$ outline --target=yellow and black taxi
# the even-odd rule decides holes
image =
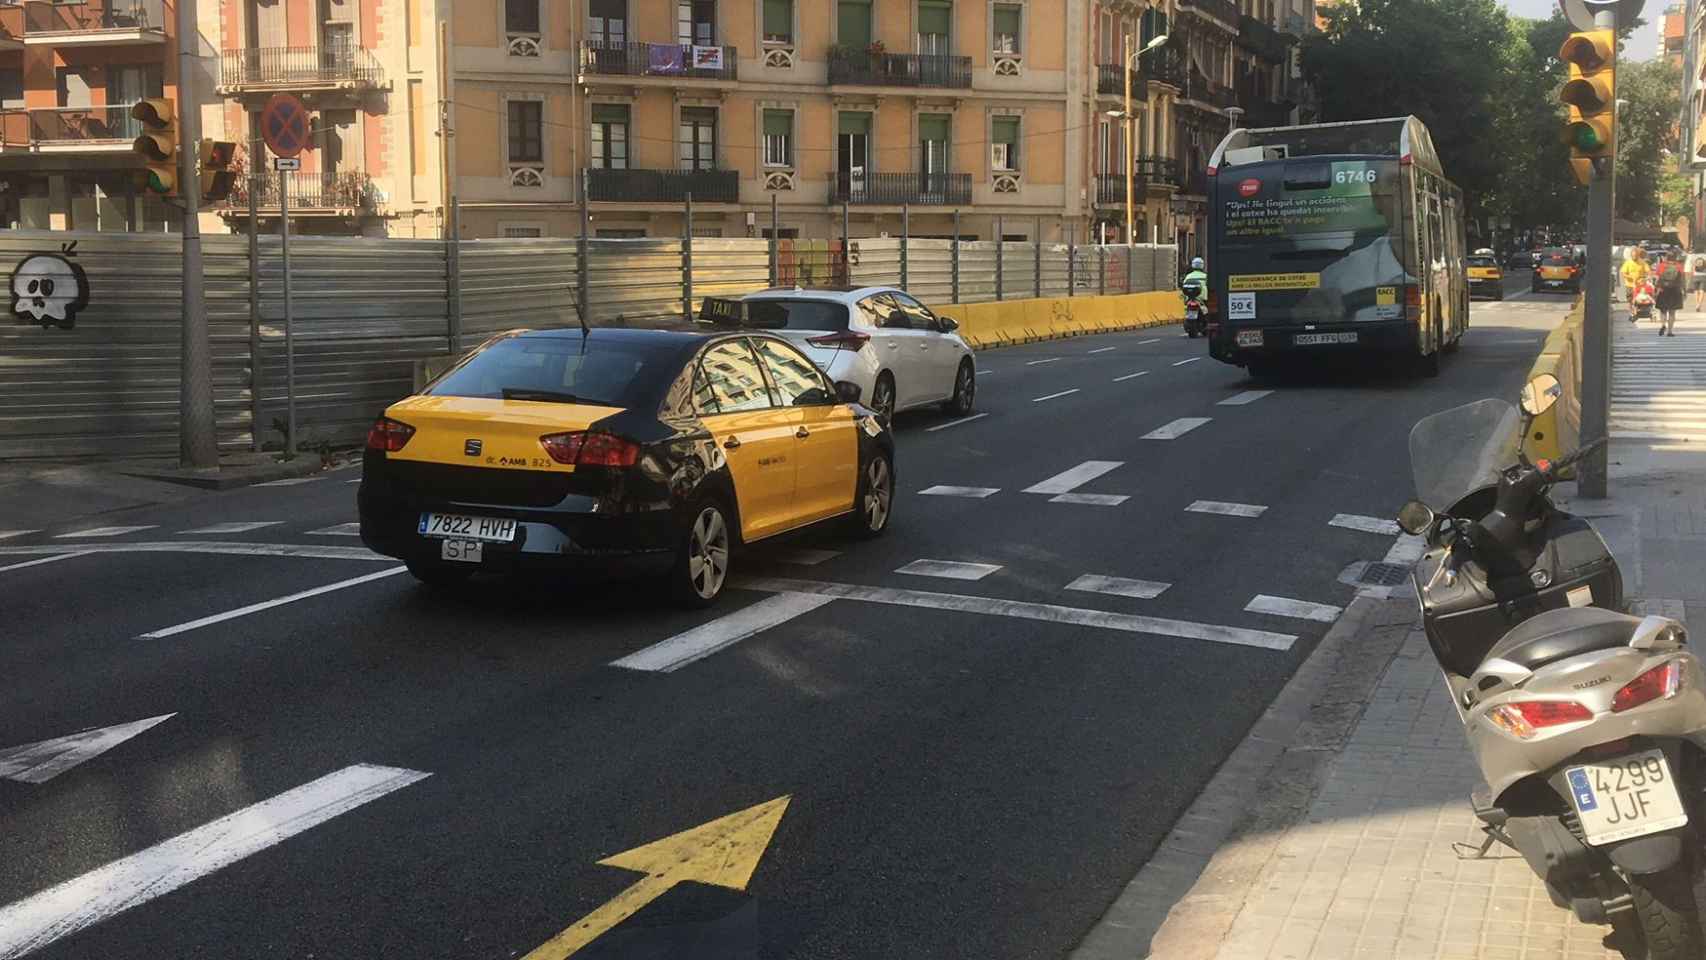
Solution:
[[[1466,258],[1467,280],[1471,296],[1485,295],[1497,300],[1504,300],[1503,285],[1503,272],[1494,256],[1488,255],[1473,255]]]
[[[418,579],[434,585],[458,582],[473,573],[562,568],[585,575],[656,575],[676,599],[689,606],[709,606],[722,591],[738,547],[822,521],[838,520],[856,538],[881,535],[889,523],[895,487],[893,438],[886,425],[861,403],[857,385],[833,382],[785,338],[754,331],[715,333],[617,329],[516,331],[495,337],[413,395],[388,407],[368,435],[358,499],[362,540],[373,550],[403,560]]]
[[[1535,268],[1531,286],[1531,292],[1554,291],[1575,293],[1580,291],[1580,268],[1576,258],[1570,250],[1546,250]]]

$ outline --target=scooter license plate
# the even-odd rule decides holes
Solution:
[[[1197,320],[1199,315],[1197,310],[1193,309],[1187,309],[1185,316],[1187,320]]]
[[[1688,820],[1663,752],[1655,749],[1602,762],[1567,768],[1565,774],[1586,841],[1595,847],[1683,826]]]

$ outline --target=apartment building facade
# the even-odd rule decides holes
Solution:
[[[72,3],[31,0],[0,5],[0,225],[12,228],[119,231],[166,230],[176,223],[165,205],[146,191],[143,171],[132,152],[132,143],[141,131],[129,110],[138,99],[177,95],[175,8],[162,0],[90,0]]]
[[[1677,157],[1680,172],[1688,176],[1693,200],[1689,229],[1681,233],[1693,249],[1700,249],[1700,238],[1706,238],[1706,0],[1687,0],[1682,8],[1683,41],[1680,61],[1682,89]]]

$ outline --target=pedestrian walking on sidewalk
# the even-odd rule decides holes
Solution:
[[[1684,298],[1685,282],[1683,265],[1669,252],[1660,254],[1654,273],[1657,290],[1655,306],[1659,313],[1659,336],[1674,336],[1673,328]]]
[[[1706,310],[1706,253],[1697,253],[1689,259],[1690,269],[1690,289],[1694,292],[1695,298],[1693,310],[1697,313]]]

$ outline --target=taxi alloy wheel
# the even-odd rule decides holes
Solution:
[[[685,539],[675,575],[675,589],[679,599],[691,606],[707,606],[719,597],[727,578],[731,546],[729,527],[720,506],[713,502],[704,504],[697,513]]]
[[[873,538],[881,535],[887,528],[892,512],[894,477],[887,453],[874,453],[861,472],[855,512],[851,518],[854,535],[863,538]]]

